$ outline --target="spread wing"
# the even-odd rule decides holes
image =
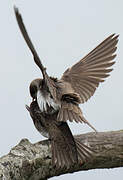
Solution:
[[[50,92],[54,99],[55,101],[56,97],[56,90],[55,85],[53,80],[51,79],[50,78],[46,72],[46,68],[43,65],[35,49],[29,36],[26,29],[24,24],[23,21],[21,14],[19,12],[18,8],[14,7],[15,14],[17,21],[18,24],[21,32],[27,44],[33,55],[34,60],[37,65],[40,69],[43,75],[43,77],[48,87]]]
[[[118,35],[112,34],[112,35],[107,38],[87,55],[77,63],[70,68],[65,71],[61,79],[70,83],[75,92],[79,94],[81,98],[81,103],[83,103],[87,101],[94,93],[96,89],[99,85],[99,83],[104,81],[106,77],[110,76],[109,75],[109,71],[110,73],[113,69],[110,68],[115,62],[112,60],[117,56],[114,54],[117,48],[116,46],[118,41]]]

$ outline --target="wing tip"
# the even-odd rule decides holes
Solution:
[[[119,37],[119,34],[115,33],[112,33],[109,37],[113,38],[114,37]]]
[[[20,18],[22,22],[22,18],[20,13],[18,7],[16,7],[15,5],[13,6],[16,18],[18,24],[19,26],[19,24]]]
[[[111,35],[111,39],[113,40],[114,38],[118,43],[119,38],[118,40],[119,36],[119,34],[114,33],[114,34]]]
[[[15,14],[19,14],[19,10],[16,5],[13,6]]]

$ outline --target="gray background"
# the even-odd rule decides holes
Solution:
[[[31,100],[28,89],[29,83],[35,78],[40,77],[40,72],[34,63],[31,55],[21,35],[14,16],[13,7],[14,4],[18,6],[21,12],[28,31],[45,66],[48,66],[48,72],[50,75],[60,77],[66,68],[70,66],[79,60],[103,40],[108,36],[114,32],[120,34],[120,40],[118,44],[117,57],[116,59],[117,63],[113,66],[114,70],[104,84],[101,84],[93,97],[88,102],[81,106],[85,116],[96,128],[99,131],[106,131],[123,129],[123,100],[123,86],[122,82],[123,76],[123,14],[123,0],[101,0],[88,0],[84,1],[80,0],[51,0],[37,0],[15,1],[5,0],[0,2],[0,156],[8,153],[10,149],[14,146],[23,138],[28,138],[33,143],[43,139],[41,135],[36,131],[29,115],[25,108],[25,104],[29,104]],[[119,169],[101,170],[93,170],[85,172],[80,172],[61,176],[60,179],[65,180],[69,178],[72,179],[95,179],[116,180],[116,178],[119,180],[123,179],[123,168],[117,168]],[[69,123],[73,133],[76,134],[89,132],[91,129],[85,125],[75,123],[71,124]],[[56,177],[53,179],[57,179],[60,177]]]

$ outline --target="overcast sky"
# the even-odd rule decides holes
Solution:
[[[25,108],[25,104],[30,104],[31,98],[30,99],[28,87],[31,81],[36,78],[41,76],[40,72],[34,63],[30,52],[21,35],[14,16],[13,5],[16,5],[20,10],[29,33],[44,64],[48,69],[50,75],[60,77],[67,67],[68,67],[75,63],[107,37],[113,33],[120,34],[116,59],[116,64],[113,66],[114,70],[106,81],[100,85],[95,94],[88,102],[81,106],[85,116],[95,127],[99,131],[109,131],[123,129],[123,85],[122,81],[123,77],[123,0],[101,0],[88,0],[84,1],[80,0],[28,0],[24,1],[14,0],[3,0],[0,4],[0,116],[0,156],[7,154],[11,148],[17,144],[23,138],[28,138],[33,143],[42,140],[43,138],[36,130],[28,113]],[[108,179],[116,180],[116,178],[119,180],[123,179],[123,168],[117,168],[119,169],[107,170],[94,170],[65,175],[53,179],[56,180],[61,179],[61,180],[74,179],[80,180],[81,179],[110,180]],[[76,134],[85,133],[92,130],[84,124],[69,123],[73,133]]]

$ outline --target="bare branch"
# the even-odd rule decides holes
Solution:
[[[87,143],[93,150],[97,152],[93,159],[92,159],[85,164],[83,166],[78,164],[77,166],[67,170],[65,169],[66,168],[57,170],[51,166],[51,151],[50,142],[47,140],[39,142],[35,144],[31,144],[27,139],[23,139],[18,145],[11,149],[10,153],[7,155],[0,158],[0,180],[23,180],[32,180],[36,180],[47,179],[47,178],[67,173],[74,172],[82,170],[86,170],[100,168],[108,168],[123,167],[123,130],[118,131],[110,132],[89,133],[76,136],[75,137],[75,138],[79,138],[82,142]]]

